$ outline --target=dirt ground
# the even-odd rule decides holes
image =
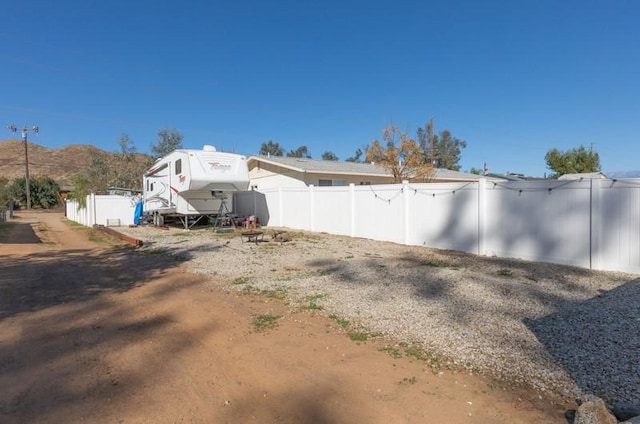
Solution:
[[[434,374],[426,364],[409,358],[394,358],[380,350],[385,341],[358,343],[350,340],[341,327],[318,311],[305,310],[292,314],[277,300],[225,290],[223,284],[213,284],[185,271],[184,265],[163,255],[137,253],[133,247],[104,241],[87,229],[67,223],[61,213],[20,211],[10,225],[0,223],[0,422],[9,423],[411,423],[566,423],[563,411],[573,406],[524,390],[515,391],[484,377],[446,371]],[[255,325],[257,317],[284,315],[273,329],[259,331]]]

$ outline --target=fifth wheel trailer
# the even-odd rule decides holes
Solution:
[[[143,207],[145,212],[153,215],[154,225],[163,225],[167,218],[179,219],[187,229],[204,216],[217,215],[223,212],[228,213],[233,211],[226,201],[234,192],[247,190],[249,185],[249,177],[246,157],[238,154],[219,152],[212,146],[206,144],[202,150],[179,149],[158,160],[152,167],[145,172],[143,179]]]

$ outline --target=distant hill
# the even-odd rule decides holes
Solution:
[[[28,146],[29,168],[30,176],[48,176],[52,178],[63,188],[72,186],[73,176],[84,171],[89,167],[96,156],[104,155],[110,168],[117,172],[119,165],[118,154],[102,150],[90,145],[80,144],[69,145],[62,148],[49,148],[29,142]],[[25,171],[25,154],[23,141],[15,139],[8,139],[0,142],[0,177],[5,177],[10,180],[20,177],[24,177]],[[136,154],[142,164],[150,159],[148,155]],[[139,178],[142,179],[142,171]]]
[[[622,171],[607,173],[607,176],[610,178],[622,179],[625,178],[640,178],[640,171],[636,170],[633,170],[629,171]]]

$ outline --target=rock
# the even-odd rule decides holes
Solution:
[[[613,413],[619,421],[623,421],[628,420],[634,417],[640,416],[640,404],[635,403],[623,402],[617,402],[613,407],[612,411]]]
[[[636,416],[629,419],[620,423],[621,424],[640,424],[640,415],[638,416]]]
[[[291,237],[289,233],[285,231],[274,231],[273,238],[273,240],[278,241],[282,243],[287,242],[291,240]]]
[[[574,424],[618,424],[618,421],[613,414],[610,413],[602,399],[598,398],[589,397],[589,400],[584,400],[578,408],[575,415]]]

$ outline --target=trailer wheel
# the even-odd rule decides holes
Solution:
[[[158,226],[163,226],[164,224],[164,216],[162,214],[158,214]]]

